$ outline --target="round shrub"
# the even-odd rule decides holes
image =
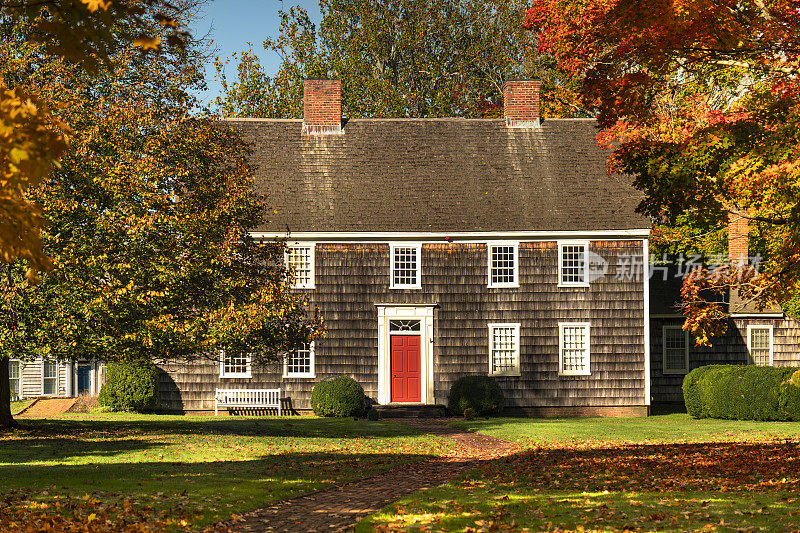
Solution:
[[[156,367],[150,361],[131,363],[108,363],[106,382],[101,389],[98,400],[101,406],[108,407],[116,411],[124,411],[145,412],[154,410],[158,405],[158,375]]]
[[[472,409],[479,415],[501,414],[504,404],[504,395],[499,385],[493,378],[483,375],[462,376],[451,385],[448,401],[448,408],[454,413],[462,415],[466,409]]]
[[[343,417],[352,416],[360,413],[364,410],[365,398],[364,391],[360,384],[350,377],[344,376],[327,377],[317,383],[312,390],[311,405],[314,412],[317,416],[334,417]]]

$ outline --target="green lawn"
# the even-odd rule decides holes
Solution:
[[[731,531],[740,530],[787,531],[800,529],[800,424],[694,420],[683,414],[632,419],[581,419],[559,420],[504,419],[454,423],[492,435],[517,441],[526,449],[521,455],[490,462],[446,485],[417,493],[359,523],[358,531],[369,531],[375,528],[454,531],[483,530],[578,531],[587,530],[610,531],[635,530],[662,531],[708,530]]]
[[[10,410],[13,415],[17,413],[32,403],[34,399],[27,399],[19,401],[12,401]]]
[[[265,506],[270,502],[318,489],[442,453],[450,446],[447,440],[420,434],[399,423],[347,419],[291,418],[206,418],[108,413],[87,415],[64,415],[54,420],[22,420],[23,430],[0,433],[0,530],[14,529],[13,522],[20,524],[61,520],[90,523],[94,530],[118,530],[131,523],[144,523],[156,529],[197,528],[241,512]]]
[[[731,442],[800,437],[800,423],[739,421],[708,419],[694,420],[684,413],[658,416],[629,418],[537,419],[501,418],[482,420],[452,422],[454,426],[530,446],[548,443],[561,444],[621,442],[640,443],[715,442]]]

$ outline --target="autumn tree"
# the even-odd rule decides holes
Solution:
[[[27,189],[38,184],[54,165],[67,146],[68,133],[63,124],[39,97],[37,89],[13,86],[13,80],[2,79],[0,83],[0,117],[4,126],[0,132],[0,248],[0,261],[7,264],[19,259],[29,264],[28,276],[33,280],[37,271],[49,268],[49,259],[42,253],[39,231],[42,220],[39,208],[24,196]],[[29,28],[28,39],[41,45],[46,56],[52,58],[64,57],[91,70],[108,59],[113,46],[121,40],[146,50],[156,48],[161,44],[162,36],[173,45],[182,46],[187,34],[178,29],[175,16],[179,8],[163,0],[140,0],[136,2],[115,2],[99,0],[83,0],[79,2],[38,0],[34,1],[0,1],[0,23],[7,26],[23,22]],[[153,31],[153,22],[169,31],[157,33]]]
[[[559,65],[580,78],[582,103],[598,115],[599,124],[605,129],[600,141],[612,147],[611,168],[635,175],[636,184],[647,196],[639,209],[666,227],[663,236],[694,239],[723,228],[729,213],[751,220],[765,256],[758,274],[748,267],[720,269],[713,278],[706,271],[684,282],[686,326],[702,343],[724,330],[727,315],[724,298],[734,288],[745,299],[763,307],[792,297],[800,283],[800,211],[797,206],[800,181],[800,120],[798,64],[800,60],[800,13],[795,2],[783,0],[714,1],[540,0],[527,12],[526,25],[538,36],[540,52],[556,56]]]
[[[6,374],[0,377],[0,425],[10,425],[8,358],[70,360],[95,357],[107,361],[218,359],[221,349],[232,355],[249,353],[255,363],[280,359],[283,353],[308,340],[318,328],[313,316],[308,318],[304,301],[288,291],[281,242],[256,243],[248,232],[261,223],[266,199],[253,192],[247,149],[236,132],[211,119],[191,116],[196,110],[189,89],[203,82],[198,55],[188,46],[144,54],[124,41],[94,70],[63,57],[53,58],[45,47],[29,38],[29,26],[13,24],[0,47],[0,71],[24,91],[36,87],[40,100],[53,109],[71,138],[58,163],[39,185],[26,191],[26,199],[41,206],[43,251],[54,266],[34,285],[25,277],[26,265],[19,261],[7,264],[0,287],[0,367]]]
[[[543,115],[548,116],[586,116],[575,97],[575,88],[570,78],[556,68],[552,57],[529,53],[535,43],[532,35],[524,30],[520,22],[526,8],[523,0],[503,0],[492,2],[473,0],[320,0],[322,20],[318,30],[304,10],[296,7],[281,13],[280,34],[265,38],[264,50],[281,56],[280,66],[275,76],[269,76],[251,49],[223,62],[217,61],[217,70],[223,89],[217,103],[221,115],[284,118],[302,118],[302,79],[317,77],[334,77],[343,80],[342,112],[349,117],[439,117],[443,116],[488,117],[502,116],[502,85],[506,79],[536,77],[543,79]],[[226,69],[232,62],[237,75],[230,82],[226,76]]]

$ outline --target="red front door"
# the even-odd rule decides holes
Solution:
[[[391,402],[421,402],[421,364],[420,335],[391,335],[391,371],[392,375],[391,386]]]

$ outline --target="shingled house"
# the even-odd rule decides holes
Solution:
[[[162,401],[171,410],[212,410],[215,388],[280,388],[296,409],[308,409],[312,386],[323,377],[344,374],[354,377],[378,404],[445,404],[452,381],[467,374],[489,374],[500,382],[510,407],[533,414],[646,414],[650,401],[649,286],[642,266],[647,264],[650,222],[634,211],[642,197],[627,177],[607,173],[604,154],[596,146],[593,120],[539,118],[539,81],[510,81],[504,85],[504,119],[342,119],[338,80],[306,80],[303,120],[229,119],[226,123],[240,131],[252,146],[256,188],[269,195],[275,213],[253,235],[265,239],[287,239],[295,289],[305,293],[324,318],[328,334],[288,357],[284,365],[254,366],[246,358],[201,364],[165,366]]]

